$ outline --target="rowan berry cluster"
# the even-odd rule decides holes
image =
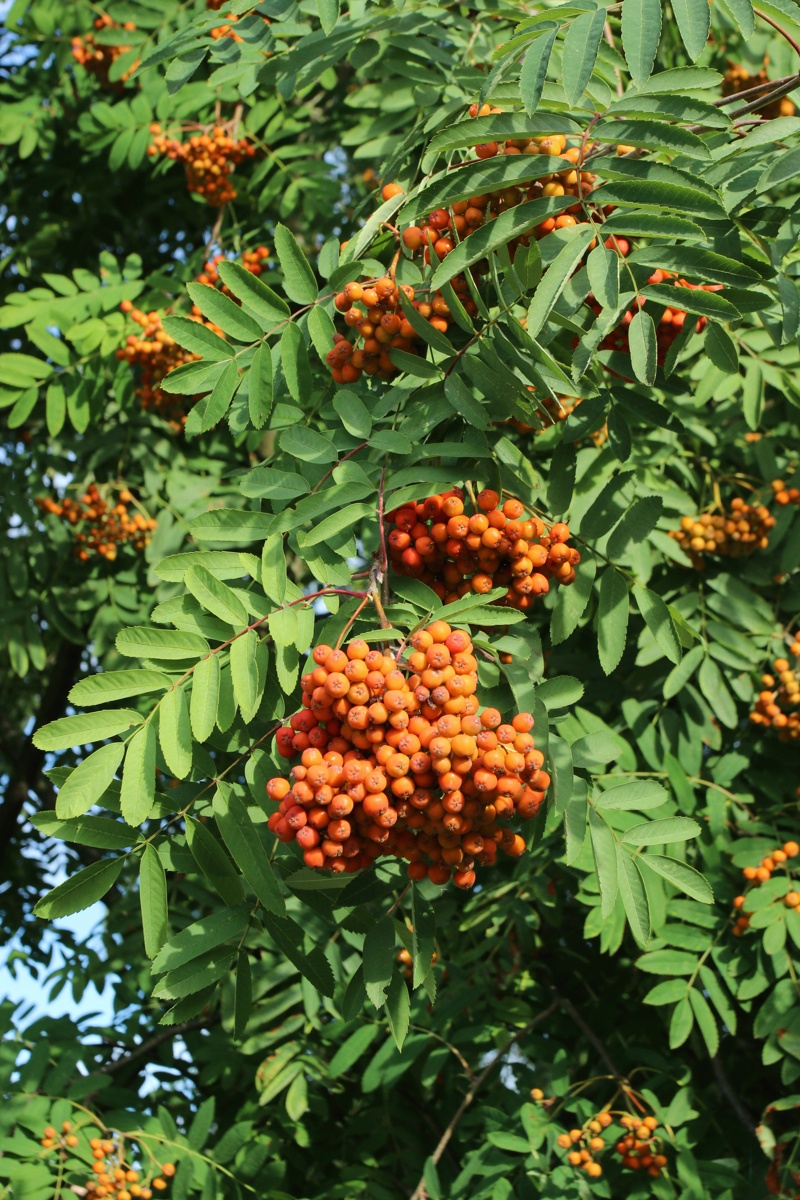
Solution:
[[[92,1175],[80,1189],[76,1185],[73,1189],[95,1200],[151,1200],[155,1192],[164,1192],[168,1186],[168,1179],[174,1176],[176,1168],[172,1162],[163,1163],[159,1168],[161,1173],[143,1184],[141,1172],[132,1168],[126,1160],[124,1140],[103,1139],[94,1137],[89,1142],[89,1149],[93,1158]],[[76,1149],[80,1144],[80,1139],[72,1130],[72,1122],[64,1121],[59,1133],[50,1125],[44,1129],[40,1144],[47,1150],[59,1150],[61,1162],[65,1159],[67,1149]]]
[[[787,487],[786,483],[781,479],[776,479],[771,482],[771,487],[774,495],[774,499],[777,504],[783,507],[791,504],[796,505],[800,505],[800,488],[796,487]]]
[[[725,73],[721,89],[723,96],[730,96],[759,86],[763,84],[766,89],[768,82],[766,67],[769,60],[765,55],[763,68],[755,74],[750,74],[742,64],[730,63]],[[758,115],[765,119],[770,120],[785,116],[793,116],[797,108],[787,95],[772,101],[758,111]]]
[[[688,314],[680,308],[680,295],[677,293],[674,305],[665,309],[656,328],[657,362],[663,364],[670,347],[683,330]],[[629,336],[629,327],[638,310],[647,304],[646,298],[639,296],[635,307],[625,313],[620,324],[605,337],[600,344],[600,349],[609,349],[630,355]],[[648,285],[671,283],[677,289],[701,290],[711,292],[722,291],[722,284],[693,284],[671,272],[656,269],[647,280]],[[602,311],[602,307],[591,292],[587,302],[597,315]],[[702,332],[708,322],[704,316],[696,321],[695,332]],[[610,238],[605,244],[613,249],[613,243]],[[615,239],[618,245],[626,239]]]
[[[104,489],[105,495],[94,482],[79,499],[65,498],[59,502],[50,497],[35,500],[42,511],[61,518],[76,529],[74,536],[76,557],[85,562],[95,553],[111,561],[116,560],[119,545],[130,544],[136,551],[142,551],[150,542],[149,534],[156,528],[157,522],[140,512],[130,515],[129,506],[134,499],[130,491],[124,488],[118,492],[117,501],[113,500],[111,487]]]
[[[596,1161],[594,1155],[606,1149],[608,1145],[602,1136],[603,1130],[612,1127],[613,1119],[610,1113],[602,1112],[580,1129],[576,1128],[559,1135],[555,1143],[562,1149],[568,1151],[567,1160],[571,1165],[581,1168],[590,1178],[598,1178],[604,1173],[601,1164]],[[539,1089],[532,1089],[531,1094],[533,1099],[538,1101],[544,1097]]]
[[[793,668],[785,657],[774,661],[774,674],[763,674],[761,680],[762,690],[749,717],[752,724],[777,729],[781,741],[800,739],[800,677],[796,662]],[[800,641],[794,641],[789,648],[796,660],[800,654]]]
[[[789,860],[800,855],[800,844],[791,839],[772,851],[760,861],[759,865],[745,867],[742,872],[745,882],[755,888],[770,879],[774,871],[781,867],[788,872],[792,869],[787,865]],[[751,914],[745,911],[746,895],[740,894],[733,899],[732,907],[739,915],[735,918],[733,932],[735,936],[742,936],[749,926]],[[784,897],[784,905],[789,908],[800,908],[800,893],[793,888],[791,878],[787,877],[788,890]]]
[[[568,148],[566,138],[560,134],[478,144],[474,148],[477,159],[486,159],[500,155],[542,155],[566,160],[568,165],[562,169],[546,173],[527,185],[504,188],[492,193],[477,195],[453,204],[450,210],[440,209],[430,214],[422,224],[409,226],[402,234],[403,244],[412,255],[422,251],[425,264],[432,261],[431,246],[438,261],[450,254],[457,244],[454,235],[460,240],[501,213],[526,201],[551,197],[574,197],[576,202],[559,215],[548,217],[530,232],[508,243],[512,259],[518,245],[529,246],[531,235],[538,240],[554,229],[588,223],[579,219],[585,201],[595,188],[596,176],[591,172],[582,170],[580,165],[588,147],[574,146]],[[502,113],[502,109],[485,105],[480,108],[474,104],[469,109],[471,117]],[[388,188],[399,188],[393,183]],[[384,187],[384,200],[388,198]]]
[[[105,88],[110,85],[109,72],[114,62],[121,56],[130,50],[131,46],[116,44],[107,44],[96,40],[95,35],[90,32],[83,36],[74,36],[71,41],[72,55],[76,62],[89,72],[95,75]],[[136,25],[132,22],[126,22],[121,25],[115,22],[105,13],[95,19],[93,27],[97,30],[114,30],[135,31]],[[138,60],[122,74],[117,82],[118,86],[127,81],[137,68],[139,64]]]
[[[621,1165],[632,1170],[646,1170],[648,1175],[656,1179],[668,1162],[665,1155],[658,1152],[661,1139],[657,1133],[658,1123],[655,1117],[649,1116],[642,1119],[627,1114],[620,1117],[619,1123],[627,1132],[616,1145],[615,1149],[621,1158]]]
[[[746,556],[768,546],[770,532],[777,520],[764,505],[751,505],[739,496],[731,499],[729,511],[718,513],[705,512],[695,517],[682,517],[679,530],[671,530],[669,535],[674,538],[690,558],[695,569],[703,569],[705,556],[738,557]]]
[[[225,284],[221,284],[218,268],[220,263],[228,260],[224,254],[217,254],[204,263],[202,270],[196,278],[196,282],[216,287],[224,294],[232,299],[237,300]],[[260,276],[264,269],[265,262],[270,256],[270,250],[265,246],[261,245],[252,250],[244,251],[240,258],[236,260],[243,268],[256,276]],[[193,308],[193,313],[199,314],[199,309]]]
[[[355,331],[355,341],[351,342],[341,333],[334,334],[334,347],[325,357],[336,383],[354,383],[365,373],[388,379],[400,369],[391,360],[390,353],[392,349],[416,353],[424,343],[405,314],[399,297],[401,291],[411,306],[432,328],[444,333],[449,327],[450,308],[439,292],[422,299],[416,298],[415,289],[409,285],[398,286],[393,278],[386,276],[378,279],[348,282],[335,298],[335,309],[344,315],[345,324]],[[464,276],[451,281],[462,304],[472,316],[478,311],[466,290]]]
[[[124,345],[116,351],[117,359],[139,368],[139,379],[135,392],[144,410],[152,410],[162,417],[177,431],[181,430],[186,420],[185,406],[189,398],[164,392],[159,386],[164,377],[177,367],[198,360],[200,356],[178,345],[167,333],[162,325],[163,315],[153,310],[147,313],[133,307],[130,301],[122,301],[121,308],[141,328],[142,334],[128,334]],[[203,321],[207,328],[220,332],[217,327]]]
[[[242,42],[243,38],[233,29],[233,24],[240,19],[237,15],[231,13],[226,15],[226,20],[228,23],[215,27],[210,30],[211,39],[218,40],[225,38],[230,38],[235,42]]]
[[[497,604],[527,610],[536,597],[548,593],[551,579],[565,585],[574,582],[580,552],[566,544],[571,534],[567,525],[558,522],[548,529],[538,517],[526,517],[523,504],[514,498],[502,502],[498,492],[486,488],[477,496],[474,515],[466,515],[463,489],[457,488],[404,506],[385,515],[389,561],[398,574],[421,579],[447,604],[471,592],[484,595],[499,586],[508,590]]]
[[[287,758],[302,755],[289,780],[277,776],[267,783],[267,796],[280,806],[267,822],[280,841],[299,843],[307,867],[350,873],[369,867],[379,856],[389,855],[407,860],[409,878],[445,885],[452,877],[457,887],[472,888],[476,878],[475,867],[495,863],[498,849],[515,858],[525,851],[525,839],[498,821],[534,818],[544,800],[551,776],[543,769],[544,756],[534,745],[532,715],[520,712],[507,724],[495,708],[480,709],[476,660],[468,633],[438,620],[411,635],[408,655],[393,657],[356,638],[342,650],[323,645],[313,650],[314,669],[301,679],[303,707],[276,736],[278,753]]]
[[[185,142],[165,136],[160,125],[156,122],[149,127],[154,139],[147,151],[149,157],[156,157],[163,154],[173,161],[184,162],[188,191],[202,197],[210,206],[219,208],[236,198],[237,194],[230,177],[235,167],[244,159],[255,155],[256,147],[246,138],[235,139],[222,125],[216,125],[208,132],[193,135]]]

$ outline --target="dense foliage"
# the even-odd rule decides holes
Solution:
[[[637,0],[553,4],[250,0],[13,0],[0,39],[2,557],[0,561],[0,840],[3,926],[11,956],[55,994],[111,984],[115,1019],[41,1017],[4,1003],[0,1197],[220,1197],[520,1200],[596,1196],[731,1200],[800,1196],[800,912],[797,741],[800,736],[800,253],[799,6],[792,0]],[[103,900],[104,917],[89,939],[69,930],[69,917]]]

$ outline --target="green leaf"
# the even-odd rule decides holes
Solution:
[[[129,697],[142,695],[150,692],[166,690],[171,684],[170,677],[160,671],[133,669],[127,670],[105,672],[88,676],[80,680],[73,686],[68,695],[70,703],[82,706],[92,706],[98,704],[105,704]]]
[[[46,395],[46,421],[48,432],[52,438],[56,438],[63,428],[66,417],[66,401],[64,387],[59,383],[51,383],[48,387]]]
[[[695,646],[685,654],[681,660],[668,674],[663,684],[663,694],[665,699],[670,699],[681,691],[704,659],[706,651],[702,646]]]
[[[704,49],[708,39],[710,24],[710,6],[707,0],[674,0],[671,6],[683,43],[692,62],[696,61]]]
[[[335,393],[332,403],[347,432],[360,439],[368,439],[372,431],[372,422],[369,411],[364,403],[354,392],[340,388]]]
[[[621,29],[623,49],[633,82],[637,87],[641,87],[651,75],[661,34],[661,9],[660,0],[627,0],[622,9]]]
[[[103,898],[116,881],[122,868],[124,858],[120,858],[93,863],[50,891],[38,901],[33,910],[35,915],[45,919],[57,919],[85,909]]]
[[[595,235],[594,225],[581,225],[573,227],[576,231],[569,239],[553,261],[538,286],[528,309],[526,331],[534,339],[544,327],[554,305],[564,289],[577,264]]]
[[[145,848],[140,862],[139,891],[145,950],[148,957],[152,959],[156,957],[168,936],[168,915],[166,875],[157,851],[153,845],[149,844]]]
[[[178,968],[232,939],[240,940],[250,920],[251,910],[250,905],[238,903],[235,907],[216,912],[191,923],[160,947],[151,967],[153,974],[161,974]]]
[[[124,820],[131,826],[139,826],[146,820],[154,803],[155,789],[156,754],[156,736],[155,727],[152,722],[148,722],[134,734],[128,743],[122,778],[120,796],[121,812]]]
[[[186,779],[192,768],[192,731],[185,691],[181,686],[174,686],[163,698],[160,704],[158,725],[160,745],[167,768],[178,779]]]
[[[209,648],[207,640],[195,633],[153,628],[149,626],[140,626],[122,630],[117,636],[115,645],[119,653],[129,657],[138,657],[170,660],[175,659],[199,658],[208,654]]]
[[[204,316],[208,318],[228,336],[246,344],[260,341],[263,333],[261,326],[230,298],[213,286],[190,281],[186,286],[191,299]]]
[[[662,844],[683,841],[696,837],[701,831],[701,827],[694,821],[686,817],[671,817],[637,824],[624,832],[621,837],[622,842],[638,846],[654,844]]]
[[[281,434],[280,442],[282,451],[291,458],[295,459],[300,462],[308,462],[326,464],[334,462],[338,459],[338,452],[329,438],[305,426],[294,426],[284,430]]]
[[[204,609],[235,628],[249,625],[249,618],[245,606],[235,593],[202,565],[190,567],[185,576],[184,583],[186,588],[198,601]]]
[[[581,97],[592,75],[597,58],[606,18],[605,10],[600,8],[592,12],[587,12],[575,18],[570,25],[563,43],[561,71],[562,82],[569,106],[574,106]]]
[[[603,307],[615,309],[619,302],[620,257],[616,252],[606,247],[600,240],[597,245],[587,256],[586,266],[593,294]]]
[[[232,358],[235,349],[201,322],[182,317],[164,317],[163,324],[165,331],[181,346],[205,359],[213,361],[222,361]]]
[[[671,1017],[669,1033],[669,1044],[671,1049],[676,1049],[687,1040],[692,1030],[694,1022],[694,1013],[688,997],[684,996],[677,1004]]]
[[[279,351],[284,378],[290,394],[296,401],[301,402],[310,394],[312,379],[307,347],[302,333],[297,324],[289,323],[284,330],[279,343]]]
[[[629,327],[629,343],[632,369],[637,379],[651,387],[655,381],[657,370],[657,349],[655,325],[651,316],[641,309],[637,309]]]
[[[716,1055],[719,1048],[719,1033],[716,1021],[707,1000],[697,988],[692,988],[689,993],[689,998],[696,1021],[707,1047],[709,1054],[712,1058]]]
[[[738,354],[735,343],[729,334],[719,324],[712,323],[707,326],[704,341],[704,349],[712,363],[719,369],[729,374],[739,374]]]
[[[59,790],[56,802],[56,815],[61,819],[77,818],[87,812],[92,806],[100,801],[112,781],[124,755],[125,747],[122,743],[112,743],[100,747],[85,758],[71,774]]]
[[[313,546],[325,542],[329,542],[337,535],[352,528],[358,522],[366,518],[375,518],[375,504],[366,502],[356,502],[345,506],[324,519],[314,526],[310,532],[303,536],[303,546]]]
[[[647,866],[687,895],[701,903],[712,904],[714,899],[712,889],[702,874],[682,861],[663,855],[649,853],[638,857],[637,861]]]
[[[278,604],[283,604],[286,594],[288,579],[283,533],[273,533],[265,540],[262,552],[261,569],[261,579],[263,590],[268,598]]]
[[[273,404],[273,365],[271,352],[268,344],[262,343],[256,350],[252,360],[248,380],[248,401],[250,420],[255,429],[262,429],[267,422],[271,413]]]
[[[128,850],[135,839],[129,828],[121,822],[102,817],[86,816],[68,820],[60,820],[52,810],[32,815],[31,820],[34,825],[48,836],[101,849]]]
[[[388,1024],[398,1050],[402,1051],[403,1045],[408,1032],[410,1021],[410,996],[404,979],[397,970],[393,975],[388,990],[386,998],[386,1015]]]
[[[268,914],[263,914],[263,922],[272,939],[285,956],[297,967],[304,979],[323,995],[330,997],[334,994],[335,983],[333,973],[326,957],[320,947],[314,947],[308,955],[302,951],[302,930],[289,916],[279,919]]]
[[[629,609],[628,587],[624,576],[610,565],[604,572],[600,580],[597,619],[598,643],[598,653],[602,669],[608,675],[618,667],[626,646]]]
[[[386,1000],[386,993],[392,977],[394,962],[395,932],[391,919],[384,917],[369,929],[364,940],[363,953],[363,977],[367,995],[376,1009],[382,1008]]]
[[[652,495],[638,498],[626,511],[610,536],[607,545],[607,553],[613,562],[626,552],[631,543],[638,546],[645,541],[657,524],[662,512],[663,500],[661,496]]]
[[[665,981],[653,987],[644,999],[642,1003],[658,1006],[679,1001],[686,998],[686,983],[680,979],[674,979]]]
[[[736,729],[739,723],[738,711],[735,701],[728,688],[718,665],[709,657],[705,657],[698,673],[698,682],[702,693],[711,706],[715,715],[727,728]]]
[[[639,945],[645,946],[650,936],[650,915],[647,895],[637,862],[617,844],[617,876],[619,890],[627,918],[634,937]]]
[[[447,399],[455,411],[468,423],[474,427],[483,430],[489,428],[491,421],[488,411],[482,403],[474,397],[461,377],[452,373],[445,378],[444,389]]]
[[[274,240],[275,248],[284,277],[284,290],[290,299],[303,306],[314,302],[317,296],[317,285],[311,266],[290,230],[280,223],[275,228]]]
[[[572,797],[574,782],[574,767],[571,747],[566,739],[556,736],[551,736],[549,740],[549,767],[552,778],[552,795],[556,814],[560,815],[565,811]]]
[[[596,767],[618,759],[623,750],[624,744],[616,735],[600,730],[577,739],[572,745],[572,753],[575,766],[592,770]]]
[[[558,213],[568,207],[569,197],[549,197],[520,204],[502,212],[493,220],[488,222],[463,239],[436,269],[430,281],[431,290],[435,290],[483,258],[496,248],[507,245],[509,241],[529,231],[551,214]]]
[[[258,703],[259,691],[259,674],[257,656],[258,636],[253,629],[235,638],[230,649],[230,667],[234,693],[245,720],[250,720]]]
[[[252,979],[248,953],[243,947],[238,953],[236,969],[234,1007],[234,1040],[241,1040],[244,1036],[252,1007]]]
[[[243,377],[234,361],[230,361],[225,366],[209,394],[201,399],[189,412],[184,429],[187,438],[196,436],[200,433],[209,431],[223,419],[238,388],[243,381]]]
[[[703,986],[721,1019],[728,1030],[732,1035],[736,1035],[737,1025],[737,1014],[729,993],[722,987],[716,974],[709,966],[701,965],[699,973]]]
[[[238,263],[227,260],[219,262],[217,269],[221,280],[242,303],[242,307],[260,324],[262,333],[270,333],[275,331],[275,326],[282,324],[289,316],[290,310],[286,302],[258,277]]]
[[[241,880],[228,856],[212,833],[201,823],[194,818],[187,816],[185,827],[188,847],[203,874],[228,906],[233,907],[245,900]]]
[[[552,644],[555,645],[566,640],[575,630],[587,606],[592,593],[596,569],[596,559],[585,554],[577,571],[574,583],[559,587],[551,619],[550,632]]]
[[[617,896],[617,864],[615,838],[613,833],[607,824],[591,806],[589,812],[589,826],[592,850],[601,898],[601,916],[605,919],[610,915],[614,908]]]
[[[380,1024],[366,1024],[355,1030],[339,1047],[328,1065],[328,1077],[335,1079],[346,1073],[358,1060],[374,1041],[380,1031]]]
[[[258,898],[267,910],[278,916],[285,916],[285,902],[265,849],[249,816],[246,806],[231,789],[220,784],[214,796],[213,803],[214,815],[221,834],[234,860]]]
[[[413,974],[412,987],[416,990],[425,980],[431,968],[435,944],[435,916],[433,907],[420,893],[417,887],[413,887],[412,896],[412,944]]]
[[[758,364],[749,362],[744,375],[742,411],[749,429],[756,429],[760,426],[764,403],[764,375]]]
[[[131,729],[142,724],[143,719],[135,710],[125,709],[114,709],[105,711],[62,718],[51,722],[36,731],[32,739],[34,746],[45,751],[67,750],[74,747],[96,742],[127,732]]]
[[[532,116],[539,104],[543,90],[550,58],[559,28],[557,23],[548,21],[539,26],[537,37],[526,52],[520,73],[520,94],[523,105],[528,115]]]
[[[682,653],[679,639],[671,616],[664,601],[655,593],[637,583],[633,589],[633,594],[640,612],[663,654],[670,661],[676,664],[680,661]]]
[[[634,811],[646,811],[660,806],[669,800],[669,794],[661,784],[650,780],[636,780],[636,781],[612,787],[601,793],[596,794],[594,801],[595,806],[604,810]]]

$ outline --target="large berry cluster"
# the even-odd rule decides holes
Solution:
[[[469,635],[439,620],[411,635],[408,658],[393,657],[356,639],[341,650],[319,645],[313,652],[314,669],[302,678],[303,707],[276,736],[278,752],[286,758],[302,755],[288,778],[274,777],[267,785],[267,795],[280,806],[269,819],[269,827],[282,842],[298,841],[307,867],[352,872],[368,867],[381,855],[405,858],[411,879],[428,878],[441,886],[451,878],[462,889],[474,886],[476,866],[493,864],[499,848],[515,858],[525,852],[524,838],[498,821],[536,816],[551,780],[531,733],[533,716],[520,712],[507,724],[495,708],[481,708],[477,692],[477,662]]]
[[[800,853],[800,846],[794,839],[786,842],[780,847],[773,850],[761,860],[758,866],[746,866],[742,872],[745,882],[755,888],[769,880],[776,869],[781,868],[787,872],[787,880],[788,890],[784,897],[784,906],[794,909],[800,907],[800,893],[795,888],[790,872],[789,860],[797,857]],[[732,903],[734,911],[739,914],[734,921],[733,932],[735,936],[742,936],[749,926],[751,914],[744,910],[748,898],[742,894],[735,897]]]
[[[800,677],[796,666],[792,668],[787,658],[778,658],[774,664],[774,674],[764,674],[761,678],[762,689],[749,716],[751,723],[765,727],[777,729],[781,740],[786,741],[800,739]],[[790,651],[796,658],[800,653],[800,639],[790,645]]]
[[[401,290],[411,307],[433,328],[443,333],[449,328],[450,308],[440,293],[419,300],[410,284],[399,287],[393,278],[387,276],[374,280],[348,282],[335,298],[335,309],[344,315],[345,324],[355,331],[356,342],[351,342],[339,332],[334,335],[334,347],[328,354],[326,359],[336,383],[354,383],[365,373],[387,379],[399,370],[389,357],[392,349],[415,353],[424,344],[404,312],[400,299]],[[466,283],[462,277],[451,281],[462,304],[472,316],[477,310],[466,290]],[[359,348],[356,343],[360,338],[363,342]]]
[[[116,502],[111,494],[114,489],[108,487],[102,491],[92,482],[85,494],[75,500],[68,497],[58,502],[50,497],[36,499],[36,503],[44,512],[61,518],[76,530],[74,536],[76,557],[86,562],[94,552],[110,561],[116,560],[118,546],[128,544],[138,551],[142,551],[150,542],[149,534],[156,528],[157,522],[140,511],[130,515],[129,506],[134,499],[130,491],[124,488],[118,492]]]
[[[391,565],[398,574],[419,578],[448,603],[472,591],[484,595],[496,587],[507,587],[507,594],[497,603],[526,610],[537,596],[548,593],[551,579],[563,584],[573,583],[580,553],[566,544],[571,534],[567,525],[558,522],[548,529],[538,517],[527,517],[522,502],[512,498],[502,503],[497,491],[486,489],[478,495],[474,515],[466,515],[463,489],[455,488],[413,504],[406,505],[386,515],[387,545]]]
[[[619,1116],[618,1123],[621,1128],[619,1134],[614,1127],[614,1116],[607,1110],[598,1114],[581,1128],[574,1128],[557,1136],[556,1144],[567,1153],[567,1162],[585,1172],[590,1178],[599,1178],[604,1170],[595,1157],[612,1146],[610,1139],[619,1138],[614,1148],[621,1159],[621,1166],[627,1169],[646,1171],[650,1177],[657,1178],[669,1160],[660,1151],[660,1138],[656,1132],[658,1125],[657,1118],[650,1116],[640,1118],[626,1113]],[[531,1097],[540,1104],[545,1098],[540,1089],[532,1089]]]
[[[72,55],[76,62],[98,78],[104,87],[109,86],[109,72],[115,61],[130,50],[130,46],[118,44],[109,44],[97,41],[94,34],[88,32],[85,36],[73,36],[71,43]],[[136,25],[132,22],[126,22],[121,25],[114,22],[106,13],[95,18],[94,27],[97,31],[106,30],[114,30],[135,31]],[[117,82],[118,86],[127,81],[139,65],[138,60],[122,74]]]
[[[761,86],[766,90],[769,83],[766,69],[769,59],[765,56],[763,69],[751,75],[743,65],[730,62],[724,76],[721,90],[723,96],[735,95],[741,92]],[[764,119],[770,120],[785,116],[793,116],[796,111],[796,106],[787,95],[774,100],[759,110],[758,115]]]
[[[187,397],[172,395],[162,390],[159,385],[166,375],[179,366],[198,360],[200,356],[178,345],[167,333],[162,324],[163,314],[153,311],[146,313],[133,307],[130,301],[123,301],[121,307],[142,330],[141,334],[131,334],[126,337],[125,344],[116,351],[117,358],[139,368],[139,376],[135,391],[143,409],[156,411],[177,431],[185,425]],[[216,332],[216,328],[204,322]]]
[[[665,308],[656,330],[658,364],[663,364],[670,347],[683,330],[687,317],[687,312],[680,308],[680,296],[678,292],[673,306]],[[600,344],[600,349],[610,349],[629,355],[629,327],[639,308],[635,307],[625,313],[620,324],[606,336]],[[648,285],[670,283],[677,289],[701,290],[711,292],[722,291],[722,284],[693,284],[671,272],[656,269],[647,280]],[[590,294],[588,301],[591,308],[598,314],[602,311],[600,303]],[[701,332],[707,324],[706,317],[700,317],[695,324],[696,332]],[[645,297],[638,297],[638,307],[644,307],[647,302]]]
[[[230,177],[236,165],[244,159],[255,155],[256,147],[246,138],[235,139],[223,126],[217,125],[208,132],[193,135],[185,142],[165,136],[159,124],[155,123],[149,127],[154,139],[147,152],[151,158],[164,154],[171,160],[184,162],[188,191],[201,196],[211,207],[221,207],[235,198],[237,194]]]
[[[89,1140],[88,1147],[93,1160],[92,1175],[82,1187],[76,1183],[69,1190],[96,1200],[151,1200],[155,1192],[163,1192],[168,1186],[168,1179],[175,1175],[175,1165],[169,1161],[159,1167],[160,1173],[142,1183],[142,1172],[133,1168],[126,1159],[126,1152],[123,1139],[114,1140],[95,1137]],[[63,1165],[67,1150],[74,1150],[80,1146],[80,1138],[70,1121],[63,1121],[60,1133],[52,1125],[44,1128],[41,1144],[45,1151],[58,1153],[59,1159],[57,1166],[60,1181],[63,1177]]]
[[[770,532],[777,520],[764,505],[751,505],[739,496],[731,499],[729,512],[714,513],[706,512],[694,517],[682,517],[679,530],[671,530],[670,534],[688,555],[696,569],[703,569],[705,556],[741,557],[749,555],[768,546]]]

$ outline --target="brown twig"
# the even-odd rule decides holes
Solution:
[[[621,1081],[624,1077],[610,1056],[603,1043],[568,998],[559,996],[556,1002],[578,1027],[597,1052],[604,1065],[612,1076]]]

